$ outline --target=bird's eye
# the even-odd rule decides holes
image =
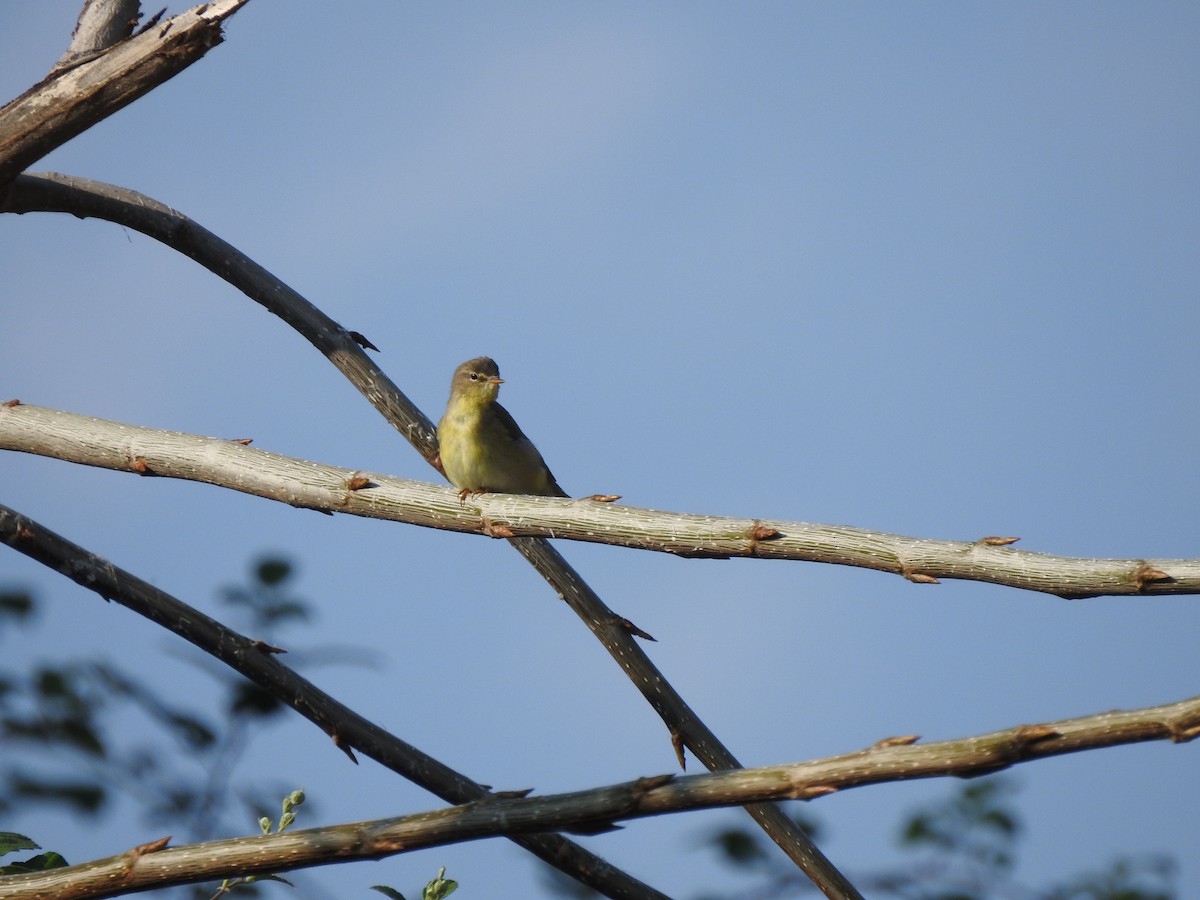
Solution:
[[[479,377],[478,373],[473,372],[469,375],[472,381],[477,381]]]

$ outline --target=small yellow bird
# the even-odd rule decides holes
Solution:
[[[558,484],[537,449],[497,399],[501,379],[497,364],[489,357],[479,357],[463,363],[454,371],[447,408],[438,425],[438,437],[441,463],[447,479],[460,490],[461,497],[474,492],[493,492],[562,497],[568,496]]]

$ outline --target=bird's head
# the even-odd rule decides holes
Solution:
[[[454,372],[451,385],[451,394],[476,403],[484,404],[492,402],[497,398],[500,384],[504,382],[499,376],[498,365],[489,357],[479,357],[463,363]]]

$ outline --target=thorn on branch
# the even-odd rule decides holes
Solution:
[[[230,442],[238,445],[247,446],[253,442],[253,438],[242,438],[240,439],[231,439]]]
[[[377,352],[382,352],[372,342],[359,332],[350,330],[346,333],[362,348],[371,350]]]
[[[830,795],[837,792],[839,788],[828,785],[815,785],[805,787],[797,791],[793,795],[795,799],[807,800]]]
[[[492,522],[485,516],[482,520],[482,524],[481,533],[487,536],[495,538],[512,538],[516,534],[506,525]]]
[[[621,495],[609,494],[592,494],[578,499],[604,503],[611,503],[621,499]]]
[[[358,491],[368,487],[375,486],[369,479],[363,476],[354,476],[346,482],[347,488],[351,491]]]
[[[172,837],[169,835],[158,839],[138,845],[127,852],[140,856],[166,849]]]
[[[171,840],[171,835],[136,846],[123,854],[125,860],[122,869],[122,874],[127,877],[132,871],[137,862],[142,856],[165,849]]]
[[[141,457],[134,457],[130,465],[130,469],[137,474],[147,476],[152,476],[155,474],[149,467]]]
[[[878,749],[899,746],[908,746],[914,744],[920,740],[920,735],[908,735],[904,736],[896,736],[884,738],[876,742],[872,745],[872,749]]]
[[[332,731],[330,735],[334,745],[344,753],[350,760],[353,764],[358,765],[358,761],[354,753],[352,748],[338,732]]]
[[[488,802],[497,800],[516,799],[522,799],[530,795],[535,790],[532,788],[516,789],[493,792],[486,797],[480,802]]]
[[[21,401],[15,398],[3,403],[3,407],[10,408],[20,405]]]
[[[592,836],[602,834],[610,833],[623,830],[623,826],[617,825],[610,821],[590,826],[581,826],[568,829],[567,833],[583,836]]]
[[[1170,729],[1171,741],[1175,743],[1183,743],[1191,741],[1200,735],[1200,723],[1186,728],[1180,728],[1173,725]]]
[[[760,542],[772,540],[782,537],[782,533],[778,530],[774,528],[763,524],[759,521],[755,520],[748,531],[746,536],[749,544],[748,553],[751,556],[757,556],[757,547]]]
[[[250,641],[251,648],[268,655],[273,654],[282,654],[288,651],[285,649],[268,644],[260,640],[255,639]]]
[[[901,568],[902,576],[913,583],[924,584],[940,584],[939,580],[933,576],[915,570],[911,567],[906,565]]]
[[[686,763],[684,737],[677,731],[671,728],[670,733],[671,742],[676,755],[677,760],[681,770],[686,771]]]
[[[627,618],[619,618],[616,623],[622,629],[636,637],[653,642],[657,642],[653,636],[639,628]]]
[[[1022,751],[1028,746],[1061,736],[1056,730],[1046,725],[1040,724],[1036,725],[1019,726],[1014,731],[1014,739]]]
[[[1154,567],[1143,561],[1136,568],[1133,573],[1139,593],[1145,591],[1150,584],[1157,582],[1170,582],[1174,580],[1171,576],[1161,570]]]
[[[987,536],[979,539],[976,543],[987,546],[1007,546],[1018,542],[1021,538],[1014,536],[1003,537],[997,536]]]
[[[673,774],[663,774],[652,776],[639,777],[633,784],[633,790],[635,794],[639,798],[650,792],[662,787],[675,780],[676,776]]]

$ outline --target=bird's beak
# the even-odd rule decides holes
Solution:
[[[488,378],[486,383],[491,384],[496,384],[498,385],[504,383],[503,379],[502,379],[497,376],[492,377]]]

